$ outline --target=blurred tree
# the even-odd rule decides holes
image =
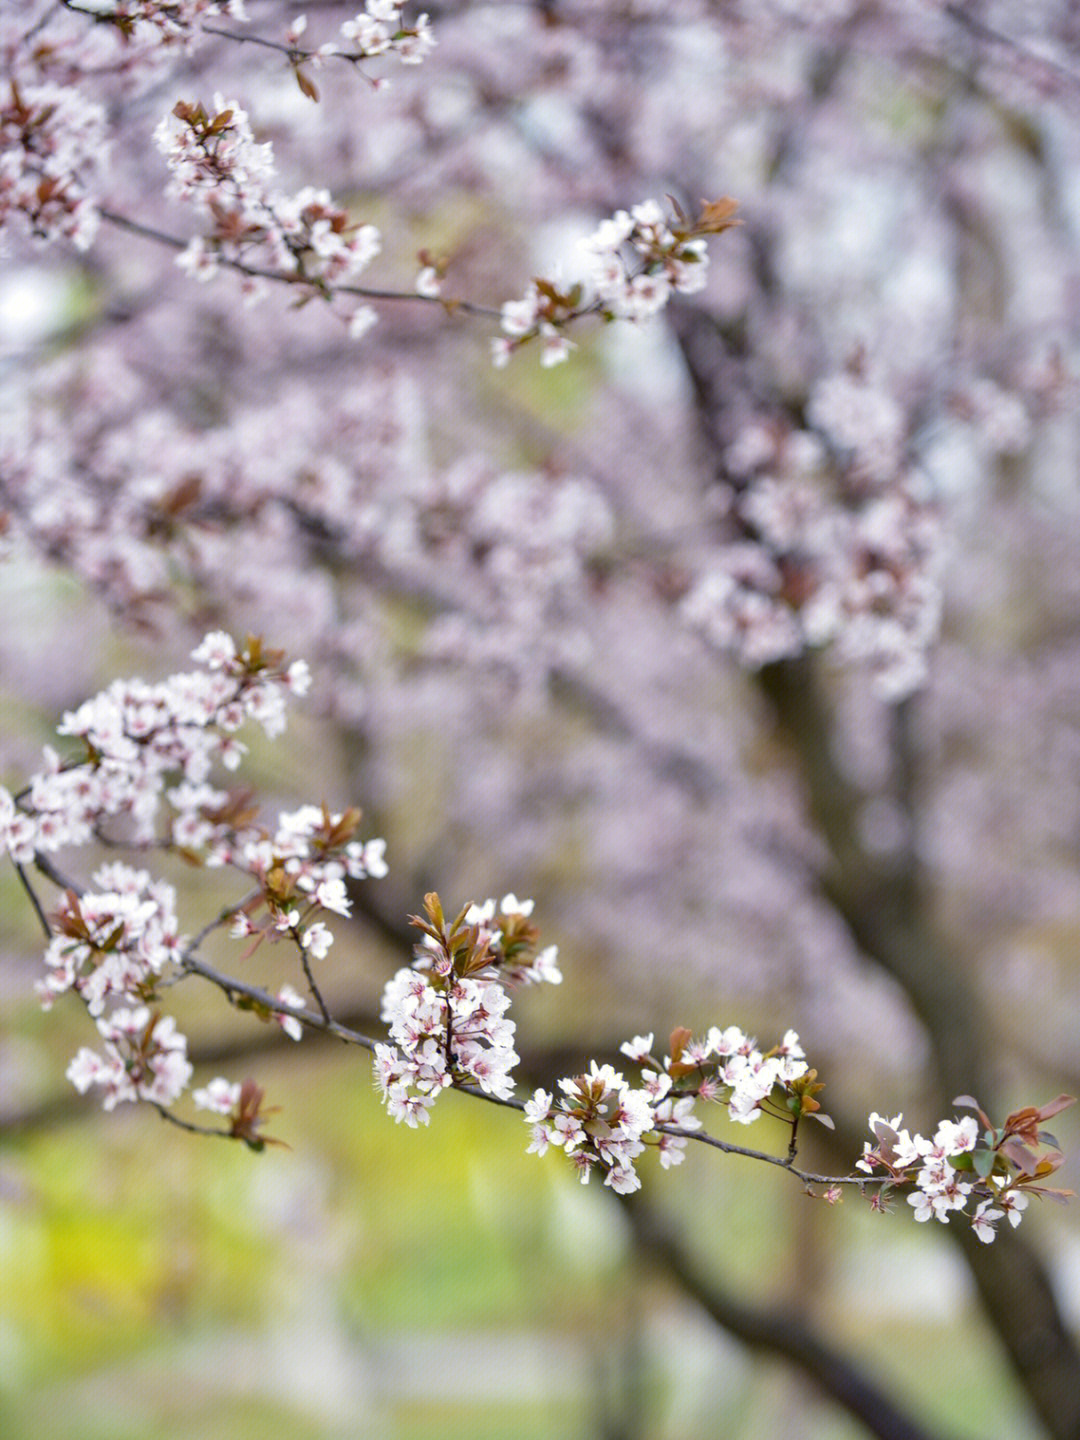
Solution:
[[[585,1012],[560,1022],[560,1052],[525,1056],[537,1084],[605,1052],[650,1013],[705,1026],[717,996],[796,1025],[836,1092],[843,1167],[864,1138],[854,1117],[869,1095],[936,1117],[964,1092],[1000,1116],[1020,1087],[1077,1088],[1075,866],[1080,835],[1077,416],[1080,21],[1065,0],[1026,7],[902,0],[467,3],[429,6],[430,25],[396,4],[290,6],[175,0],[40,1],[0,17],[8,80],[0,95],[3,367],[0,498],[13,563],[58,567],[106,612],[176,662],[207,629],[260,633],[308,659],[318,677],[327,759],[389,838],[390,879],[355,896],[358,916],[398,943],[423,891],[474,897],[511,888],[541,896],[545,921],[588,971]],[[987,1318],[1047,1436],[1080,1437],[1080,1361],[1043,1255],[1011,1231],[994,1246],[951,1224]],[[923,1433],[805,1325],[714,1289],[663,1219],[631,1202],[635,1234],[722,1326],[795,1362],[878,1435]],[[96,680],[87,631],[66,618],[42,647],[16,624],[0,640],[8,688],[44,714],[78,703]],[[334,992],[334,1015],[359,1027],[372,990]],[[26,734],[3,740],[10,773],[27,770]]]

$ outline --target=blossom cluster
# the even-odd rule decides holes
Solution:
[[[478,456],[430,476],[407,518],[415,533],[417,549],[436,564],[445,584],[455,583],[460,602],[434,618],[424,639],[424,651],[433,658],[481,666],[520,676],[523,681],[581,657],[588,642],[584,617],[592,616],[594,576],[610,551],[616,530],[613,509],[600,487],[584,476],[500,470]],[[389,555],[388,562],[401,564],[400,556]],[[397,510],[401,516],[405,505],[398,499]]]
[[[61,7],[31,23],[0,24],[0,50],[9,72],[0,96],[0,230],[19,216],[34,237],[47,241],[65,238],[84,250],[92,244],[100,223],[98,191],[108,157],[107,109],[76,83],[109,75],[142,83],[170,46],[191,47],[202,23],[220,16],[246,22],[245,0],[95,0],[94,5]],[[293,198],[253,189],[258,171],[244,170],[255,149],[241,111],[236,107],[234,134],[216,137],[213,156],[204,157],[202,209],[217,222],[211,236],[191,241],[179,262],[199,279],[209,279],[221,262],[247,261],[293,276],[302,267],[304,278],[323,285],[357,274],[379,249],[373,226],[352,227],[325,191],[308,187]],[[299,42],[307,23],[303,15],[292,18],[286,45],[258,36],[260,44],[286,52],[305,93],[317,100],[317,91],[302,66],[317,66],[328,56],[353,63],[390,54],[407,66],[421,63],[436,43],[426,14],[409,23],[404,16],[405,0],[365,0],[364,9],[340,26],[340,40],[306,51]],[[372,321],[366,308],[350,321],[357,333]],[[250,276],[244,292],[253,299],[260,293]],[[167,136],[158,143],[171,154],[175,140]],[[248,37],[218,29],[215,33],[240,40]],[[93,25],[74,26],[71,17],[83,17]]]
[[[173,1018],[152,1011],[146,1005],[133,1008],[119,1008],[97,1018],[96,1024],[104,1042],[104,1054],[82,1047],[67,1069],[67,1077],[81,1094],[95,1086],[103,1090],[103,1108],[111,1111],[118,1103],[145,1100],[161,1106],[171,1105],[186,1088],[193,1071],[186,1053],[186,1037],[178,1032]]]
[[[953,1212],[966,1214],[979,1241],[991,1243],[997,1223],[1006,1216],[1013,1227],[1018,1225],[1032,1193],[1061,1198],[1064,1193],[1036,1183],[1052,1173],[1063,1160],[1055,1138],[1041,1124],[1073,1102],[1065,1095],[1041,1108],[1029,1107],[1008,1116],[1004,1125],[996,1130],[974,1101],[964,1095],[954,1103],[975,1109],[977,1114],[941,1121],[931,1139],[902,1127],[902,1113],[888,1119],[874,1112],[868,1121],[876,1142],[866,1142],[856,1168],[870,1175],[885,1175],[893,1182],[914,1186],[907,1199],[918,1222],[948,1222]],[[886,1188],[875,1197],[878,1208],[883,1208],[889,1196]]]
[[[669,218],[655,199],[646,200],[601,222],[594,233],[580,242],[586,261],[587,288],[579,283],[563,291],[552,279],[535,278],[522,297],[502,305],[501,335],[492,341],[492,360],[498,369],[506,365],[514,351],[537,337],[541,343],[541,366],[550,367],[567,360],[574,345],[563,332],[566,324],[588,310],[608,320],[622,319],[637,323],[658,314],[676,293],[693,294],[705,287],[708,259],[705,238],[738,223],[733,217],[736,202],[727,200],[705,204],[700,218],[692,222],[680,213]]]
[[[420,14],[411,25],[404,20],[405,0],[365,0],[365,8],[339,26],[340,39],[309,49],[303,42],[308,23],[307,15],[301,14],[291,19],[286,31],[287,53],[301,91],[311,100],[319,101],[319,91],[309,72],[329,58],[348,62],[359,68],[364,60],[391,55],[404,65],[417,65],[423,62],[436,43],[427,14]],[[389,81],[367,77],[374,90],[384,89]]]
[[[637,322],[652,316],[664,307],[672,293],[695,294],[705,287],[708,258],[704,236],[679,228],[673,218],[669,221],[658,201],[650,199],[605,219],[590,236],[580,243],[588,261],[588,278],[604,313]]]
[[[293,938],[308,959],[325,959],[333,942],[333,933],[318,915],[327,912],[347,917],[352,912],[345,879],[381,878],[388,873],[383,838],[362,841],[355,838],[361,817],[358,808],[335,814],[324,807],[305,805],[293,812],[281,812],[273,835],[250,827],[238,832],[226,823],[215,824],[202,813],[199,820],[206,830],[198,837],[205,847],[208,865],[229,865],[252,876],[259,883],[259,896],[237,912],[231,933],[236,938]],[[269,915],[264,924],[258,924],[252,917],[264,904]]]
[[[225,12],[242,19],[242,0],[97,0],[91,5],[51,6],[26,0],[21,5],[5,6],[0,17],[0,65],[5,77],[0,92],[0,233],[17,225],[42,242],[67,241],[84,251],[97,237],[101,215],[101,192],[114,152],[110,131],[117,96],[150,80],[170,43],[190,41],[197,18]],[[112,81],[110,94],[103,93],[102,81]]]
[[[513,1047],[516,1026],[505,1015],[511,1001],[506,986],[535,983],[561,983],[556,947],[536,948],[537,931],[528,921],[534,903],[512,895],[463,908],[454,920],[447,922],[437,894],[425,897],[425,917],[413,917],[413,923],[424,933],[411,967],[400,969],[384,989],[381,1014],[393,1043],[375,1046],[375,1077],[390,1116],[413,1127],[429,1121],[429,1112],[441,1090],[454,1085],[474,1085],[495,1098],[506,1100],[513,1094],[512,1070],[519,1058]]]
[[[901,699],[925,681],[927,652],[938,634],[941,610],[940,574],[944,550],[941,509],[924,481],[905,463],[906,420],[896,403],[879,388],[856,376],[838,375],[823,381],[812,396],[807,428],[780,435],[763,426],[747,427],[725,456],[730,480],[716,497],[729,535],[712,549],[682,601],[682,617],[711,643],[753,668],[829,643],[842,659],[870,671],[884,699]]]
[[[562,1148],[577,1169],[582,1183],[588,1183],[594,1168],[603,1173],[605,1185],[620,1193],[629,1193],[641,1187],[633,1162],[651,1145],[656,1147],[663,1169],[682,1162],[687,1133],[701,1129],[701,1120],[693,1113],[696,1100],[725,1102],[730,1118],[742,1124],[752,1123],[765,1113],[793,1116],[821,1113],[813,1094],[821,1088],[808,1066],[796,1032],[789,1030],[781,1043],[765,1055],[745,1032],[734,1025],[723,1030],[713,1026],[701,1042],[692,1039],[689,1031],[678,1029],[671,1034],[671,1053],[659,1060],[653,1055],[654,1035],[638,1036],[620,1046],[622,1053],[641,1068],[641,1087],[633,1088],[613,1067],[592,1062],[588,1073],[558,1080],[559,1096],[539,1088],[525,1107],[525,1119],[532,1133],[528,1153],[544,1154],[551,1145]]]
[[[334,55],[357,60],[392,54],[403,64],[421,64],[436,43],[427,14],[420,14],[412,24],[406,24],[402,13],[405,8],[405,0],[365,0],[364,9],[353,18],[342,23],[339,30],[348,47],[344,51],[332,45],[325,45],[316,53],[321,56]],[[289,28],[295,36],[303,32],[297,28],[298,21],[294,20]]]
[[[645,1148],[643,1136],[654,1129],[654,1114],[648,1092],[629,1088],[620,1072],[592,1061],[588,1073],[559,1081],[564,1096],[553,1109],[553,1095],[539,1088],[525,1108],[525,1119],[533,1129],[529,1153],[544,1154],[551,1143],[562,1148],[578,1169],[582,1183],[587,1183],[595,1165],[604,1171],[604,1183],[618,1193],[628,1193],[640,1187],[640,1180],[632,1164]],[[682,1123],[701,1124],[689,1115]]]
[[[93,890],[81,896],[70,890],[65,892],[52,920],[56,931],[44,954],[48,975],[37,987],[44,1007],[49,1008],[57,996],[71,990],[80,996],[92,1017],[102,1017],[108,999],[119,998],[126,1002],[152,1001],[157,980],[178,962],[187,940],[179,934],[175,888],[161,880],[153,880],[149,873],[117,862],[101,867],[92,877]]]
[[[335,204],[328,191],[307,186],[291,196],[275,189],[272,143],[256,142],[247,113],[238,104],[216,95],[210,112],[201,104],[179,101],[155,130],[155,144],[166,157],[171,176],[167,193],[190,204],[213,224],[209,234],[194,237],[176,259],[179,266],[202,282],[214,277],[223,263],[245,274],[245,296],[255,301],[264,293],[258,282],[263,277],[287,278],[329,298],[334,288],[354,281],[378,253],[382,243],[376,226],[352,223],[345,207]],[[347,320],[353,338],[362,335],[375,320],[373,309],[360,305]]]
[[[204,788],[214,760],[234,770],[246,749],[235,734],[247,720],[256,720],[271,739],[285,730],[285,696],[304,694],[311,680],[305,661],[283,665],[281,652],[266,651],[251,637],[241,651],[225,633],[215,631],[192,653],[206,668],[150,683],[137,679],[117,681],[64,717],[57,733],[83,741],[84,758],[64,762],[52,747],[45,748],[45,764],[17,799],[0,786],[0,847],[18,863],[29,863],[37,852],[51,853],[70,845],[83,845],[100,833],[104,821],[124,816],[134,842],[151,842],[164,798],[183,816],[204,802]],[[183,835],[191,822],[174,820]],[[169,780],[177,782],[166,796]]]
[[[49,242],[63,237],[84,251],[93,242],[99,219],[92,188],[107,154],[104,107],[75,90],[46,80],[18,79],[13,74],[0,91],[0,231],[18,217],[34,237]]]
[[[292,940],[308,974],[308,959],[325,957],[334,938],[320,914],[350,914],[345,880],[385,875],[384,841],[356,839],[361,813],[307,805],[280,815],[273,833],[259,829],[246,799],[211,786],[213,762],[235,770],[245,749],[234,733],[248,720],[256,720],[271,738],[283,730],[285,695],[305,693],[310,679],[305,661],[289,663],[251,636],[241,649],[225,632],[211,632],[193,653],[204,669],[152,684],[137,680],[118,682],[65,716],[59,733],[83,741],[85,758],[64,762],[49,748],[46,766],[17,797],[0,787],[0,844],[17,864],[92,840],[161,847],[205,866],[227,866],[257,880],[258,892],[236,911],[232,934]],[[143,1099],[170,1105],[191,1078],[185,1042],[172,1019],[150,1012],[160,988],[191,968],[190,943],[180,932],[174,887],[142,870],[114,862],[98,868],[85,892],[66,887],[51,921],[45,977],[36,988],[46,1009],[63,993],[75,993],[86,1007],[105,1042],[103,1055],[83,1047],[67,1072],[78,1089],[102,1088],[109,1109],[121,1101]],[[261,1010],[299,1040],[304,1000],[287,984]],[[258,1113],[247,1091],[233,1097],[235,1134],[252,1141]],[[104,823],[124,819],[124,835],[106,835]],[[270,917],[262,927],[251,918],[264,905]]]
[[[124,35],[138,34],[141,26],[155,33],[161,43],[190,41],[194,27],[203,17],[210,18],[223,14],[236,21],[248,20],[244,0],[110,0],[107,9],[94,5],[94,17],[115,24]]]

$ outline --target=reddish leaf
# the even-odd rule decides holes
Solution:
[[[308,98],[317,103],[320,97],[317,87],[305,71],[298,66],[294,71],[295,78],[302,93]]]

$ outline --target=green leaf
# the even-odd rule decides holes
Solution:
[[[975,1151],[970,1158],[974,1169],[981,1179],[987,1179],[993,1170],[997,1154],[992,1150],[980,1150]]]

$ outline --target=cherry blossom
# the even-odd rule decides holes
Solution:
[[[107,1016],[98,1016],[96,1024],[104,1042],[104,1054],[82,1047],[68,1068],[67,1075],[77,1090],[84,1093],[93,1086],[103,1090],[102,1105],[111,1111],[117,1104],[144,1100],[160,1106],[169,1106],[178,1098],[190,1080],[192,1068],[186,1057],[186,1037],[177,1032],[172,1017],[161,1017],[144,1005],[133,1009],[119,1008]]]
[[[555,946],[536,953],[536,930],[528,921],[534,904],[508,893],[499,904],[494,899],[464,907],[454,921],[447,923],[436,894],[426,897],[425,916],[412,919],[424,936],[416,947],[413,967],[399,970],[383,991],[382,1016],[394,1045],[376,1048],[376,1079],[391,1116],[412,1125],[429,1122],[429,1111],[439,1091],[453,1084],[473,1084],[497,1099],[508,1100],[513,1092],[513,1069],[519,1058],[514,1048],[515,1024],[505,1016],[511,1000],[504,986],[543,981],[556,984],[562,979],[555,962]]]
[[[902,1114],[889,1119],[873,1112],[869,1124],[877,1143],[865,1142],[862,1156],[855,1167],[869,1175],[885,1172],[895,1183],[915,1186],[906,1197],[916,1221],[948,1223],[953,1213],[966,1214],[977,1237],[985,1244],[994,1241],[996,1223],[1007,1213],[1014,1227],[1030,1199],[1027,1187],[1040,1194],[1039,1180],[1050,1174],[1062,1158],[1055,1150],[1055,1141],[1039,1129],[1040,1123],[1069,1102],[1065,1096],[1047,1106],[1009,1116],[1001,1129],[996,1131],[982,1113],[941,1121],[931,1140],[902,1128]],[[1050,1146],[1050,1154],[1039,1157],[1039,1146]],[[1018,1147],[1011,1137],[1023,1135],[1023,1145]],[[973,1103],[963,1096],[957,1103]]]
[[[155,132],[155,142],[166,158],[171,174],[169,193],[212,220],[215,228],[208,236],[197,236],[180,255],[177,263],[201,280],[213,278],[222,262],[250,271],[253,267],[286,276],[323,295],[355,279],[378,253],[382,242],[375,226],[352,224],[346,210],[334,204],[328,191],[308,186],[289,197],[273,188],[274,164],[271,143],[256,143],[248,116],[236,100],[227,101],[217,94],[209,111],[197,103],[179,102]],[[355,312],[348,326],[355,339],[364,333],[375,313],[366,307]]]
[[[0,104],[0,230],[17,217],[38,241],[69,240],[80,250],[87,250],[95,238],[99,221],[94,190],[107,157],[105,111],[101,105],[50,81],[35,83],[29,74],[21,81],[13,74],[7,84],[7,93]]]

